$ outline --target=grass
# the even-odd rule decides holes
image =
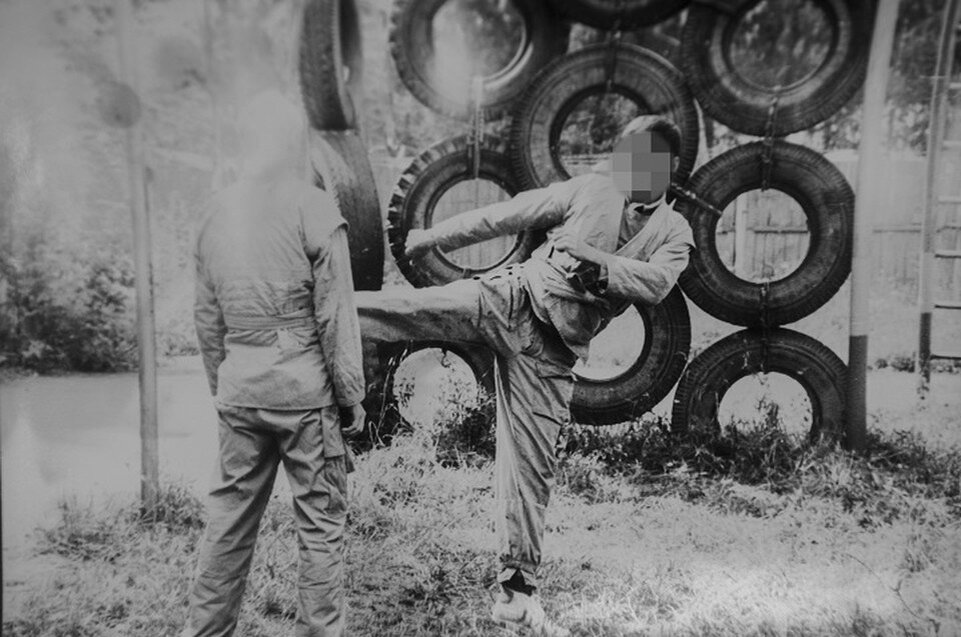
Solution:
[[[847,635],[960,634],[961,618],[961,451],[954,447],[930,449],[918,435],[902,432],[872,434],[868,453],[863,458],[781,433],[773,422],[743,423],[707,437],[675,439],[662,419],[651,417],[626,427],[600,429],[570,427],[561,441],[557,486],[548,517],[541,587],[547,608],[578,635]],[[360,456],[351,481],[352,500],[348,523],[349,633],[355,635],[508,635],[487,619],[496,569],[491,465],[487,446],[467,452],[462,439],[431,427],[404,434]],[[5,586],[3,635],[175,635],[181,626],[202,520],[200,502],[184,488],[168,486],[157,510],[144,513],[132,504],[105,511],[70,503],[62,505],[60,523],[40,534],[36,551],[55,565]],[[294,618],[296,545],[288,502],[273,498],[264,521],[237,634],[260,636],[290,633]],[[476,412],[455,415],[466,436],[476,436]]]

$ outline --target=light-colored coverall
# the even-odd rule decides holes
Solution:
[[[525,263],[446,285],[418,289],[398,288],[356,294],[363,337],[378,341],[433,340],[457,341],[491,347],[496,354],[496,478],[497,526],[504,569],[498,579],[505,583],[519,569],[529,585],[540,562],[545,513],[555,472],[555,446],[562,424],[568,421],[573,387],[572,368],[578,357],[587,359],[590,341],[615,316],[635,302],[657,304],[668,294],[687,265],[694,238],[686,220],[663,201],[647,210],[628,203],[609,176],[592,173],[516,195],[513,199],[451,217],[427,231],[440,249],[450,250],[495,237],[532,229],[547,229],[547,239]],[[598,295],[573,288],[566,275],[579,261],[553,247],[554,238],[571,231],[594,247],[615,256],[608,265],[606,290]]]
[[[197,580],[192,589],[185,636],[231,635],[235,627],[261,517],[270,495],[279,462],[283,462],[291,486],[299,546],[297,634],[301,636],[341,635],[344,626],[343,545],[347,490],[345,448],[340,427],[339,408],[359,403],[364,395],[360,334],[353,297],[345,224],[331,195],[292,180],[251,201],[251,190],[233,186],[217,196],[197,240],[195,322],[207,375],[219,415],[219,461],[208,503],[209,521],[202,544]]]

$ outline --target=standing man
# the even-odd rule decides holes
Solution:
[[[444,286],[357,293],[363,337],[381,341],[446,340],[489,346],[496,354],[496,477],[497,523],[503,569],[498,578],[502,587],[491,613],[496,621],[531,627],[539,635],[567,635],[567,631],[548,620],[534,593],[546,512],[555,471],[555,446],[562,425],[568,421],[573,388],[572,368],[578,358],[587,359],[590,340],[633,302],[657,304],[668,294],[687,265],[694,238],[686,221],[663,198],[678,162],[681,138],[677,127],[667,119],[645,115],[627,124],[610,159],[590,174],[520,194],[509,200],[455,216],[429,229],[409,231],[405,251],[412,259],[432,249],[451,250],[498,236],[538,229],[547,230],[547,239],[525,263]]]
[[[347,501],[347,456],[342,434],[352,435],[362,430],[364,386],[359,328],[352,288],[345,224],[332,197],[308,184],[303,177],[305,128],[300,110],[276,91],[257,95],[238,118],[243,160],[239,181],[216,195],[198,238],[195,322],[206,371],[219,416],[219,461],[208,504],[209,520],[201,547],[197,579],[191,591],[185,637],[230,636],[235,628],[261,518],[267,504],[279,463],[283,462],[291,487],[299,544],[297,636],[340,636],[344,628],[343,538]]]

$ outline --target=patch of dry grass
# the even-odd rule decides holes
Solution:
[[[956,449],[930,450],[918,436],[878,434],[864,459],[826,447],[811,447],[758,425],[710,440],[671,442],[662,423],[652,420],[617,430],[573,430],[568,434],[549,515],[541,589],[548,609],[577,635],[846,635],[959,634],[961,628],[961,528],[958,495],[961,456]],[[481,453],[461,463],[435,430],[419,430],[362,455],[351,481],[348,551],[349,630],[352,635],[508,635],[487,619],[496,569],[491,466]],[[132,506],[105,512],[72,505],[63,507],[61,523],[41,536],[39,550],[59,555],[57,566],[5,588],[3,635],[175,635],[180,627],[199,534],[198,502],[188,493],[172,488],[149,523]],[[274,498],[264,521],[238,633],[252,636],[290,634],[294,615],[296,545],[288,503]]]

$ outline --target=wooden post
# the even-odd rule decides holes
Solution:
[[[859,150],[858,173],[854,221],[847,398],[847,417],[846,446],[857,451],[864,451],[866,444],[866,380],[872,262],[873,225],[871,216],[878,203],[875,190],[872,186],[883,166],[884,108],[890,70],[890,62],[899,0],[880,0],[878,4],[870,50],[865,86]]]
[[[126,119],[126,147],[128,163],[128,178],[134,237],[138,348],[140,356],[139,367],[141,459],[141,503],[144,513],[156,510],[159,494],[159,476],[155,323],[150,231],[145,180],[145,164],[137,72],[136,38],[131,37],[131,0],[116,0],[121,83],[129,89],[131,115]]]

